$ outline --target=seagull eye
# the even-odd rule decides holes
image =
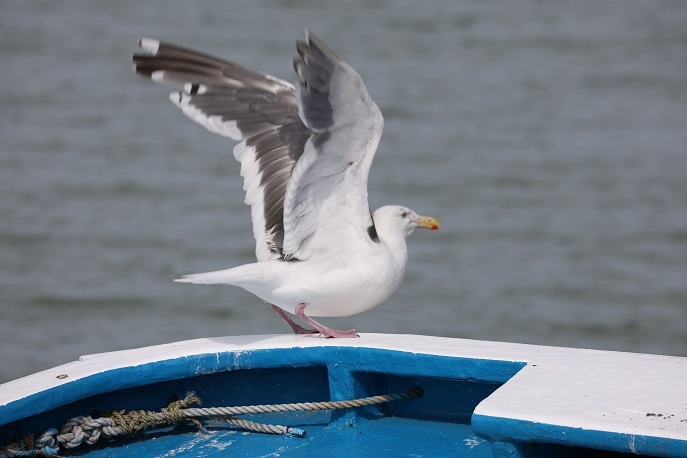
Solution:
[[[405,211],[401,213],[401,217],[404,218],[406,218],[408,216],[408,212]]]

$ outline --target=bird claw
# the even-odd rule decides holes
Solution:
[[[273,310],[283,319],[287,322],[295,334],[299,335],[310,334],[315,334],[321,332],[316,329],[308,329],[303,327],[296,323],[288,317],[284,311],[278,306],[272,305]]]
[[[272,305],[273,310],[283,319],[287,322],[295,334],[299,335],[310,334],[322,334],[323,337],[328,338],[356,338],[360,336],[355,329],[347,330],[335,330],[327,327],[321,324],[304,314],[305,304],[299,304],[295,310],[297,316],[307,323],[313,326],[315,329],[307,329],[294,322],[279,306]]]
[[[340,331],[327,328],[328,332],[327,333],[319,331],[315,332],[320,332],[324,337],[329,338],[355,338],[360,337],[356,330],[354,329],[344,331]]]
[[[297,306],[295,310],[296,315],[301,319],[315,328],[316,332],[318,332],[326,338],[355,338],[359,337],[355,329],[343,331],[331,329],[319,323],[313,319],[304,314],[304,310],[306,305],[302,303]]]

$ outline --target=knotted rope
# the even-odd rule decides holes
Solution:
[[[60,449],[70,450],[84,443],[94,445],[101,437],[110,438],[135,435],[165,425],[176,425],[186,420],[192,421],[203,433],[207,432],[199,419],[209,419],[220,420],[247,430],[270,434],[306,437],[306,432],[300,429],[279,425],[263,424],[237,418],[236,415],[281,412],[310,411],[353,408],[418,397],[423,396],[423,390],[419,387],[400,393],[376,396],[352,400],[265,405],[225,407],[195,408],[188,406],[201,403],[200,399],[191,391],[184,399],[175,401],[158,412],[138,410],[127,412],[123,410],[110,412],[109,415],[95,419],[89,416],[81,416],[69,419],[59,431],[52,427],[36,438],[32,435],[28,435],[7,446],[0,446],[0,458],[39,456],[59,458]]]

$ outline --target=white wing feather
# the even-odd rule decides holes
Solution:
[[[244,178],[245,202],[250,205],[258,261],[280,258],[305,260],[315,255],[327,258],[332,249],[340,250],[359,241],[373,224],[367,200],[367,181],[370,167],[384,127],[381,112],[371,99],[358,73],[342,61],[318,38],[306,30],[306,40],[297,44],[299,57],[293,61],[300,82],[296,87],[277,78],[248,70],[233,63],[191,50],[149,39],[141,39],[139,45],[150,54],[133,56],[137,73],[180,90],[169,95],[171,100],[189,117],[209,130],[242,142],[234,148],[234,156],[241,164],[241,174]]]
[[[284,255],[303,260],[315,255],[325,257],[330,249],[351,243],[356,243],[366,235],[367,228],[373,224],[369,209],[367,189],[369,170],[383,130],[383,118],[379,109],[371,99],[361,78],[354,69],[342,62],[315,36],[306,32],[307,49],[299,44],[300,60],[295,65],[302,82],[297,88],[299,113],[305,125],[316,133],[307,142],[303,153],[294,167],[284,201]]]

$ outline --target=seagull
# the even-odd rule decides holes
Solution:
[[[297,41],[293,67],[298,77],[295,85],[275,77],[246,69],[235,63],[189,49],[147,38],[140,38],[138,43],[143,52],[133,56],[134,69],[139,75],[174,88],[169,99],[187,116],[210,131],[240,142],[233,149],[234,158],[241,163],[240,173],[244,180],[245,202],[250,206],[257,262],[223,270],[184,276],[176,281],[181,283],[234,285],[243,288],[271,305],[275,312],[288,323],[296,334],[318,334],[330,338],[359,337],[356,330],[334,330],[316,321],[312,317],[344,317],[364,312],[386,301],[401,284],[408,260],[406,238],[418,228],[439,229],[439,222],[434,217],[422,216],[403,206],[393,205],[384,206],[371,213],[368,202],[367,184],[370,167],[383,131],[383,118],[380,110],[370,97],[361,77],[351,66],[340,60],[322,40],[306,29],[304,41]],[[293,314],[314,329],[306,328],[292,320],[286,312]]]

